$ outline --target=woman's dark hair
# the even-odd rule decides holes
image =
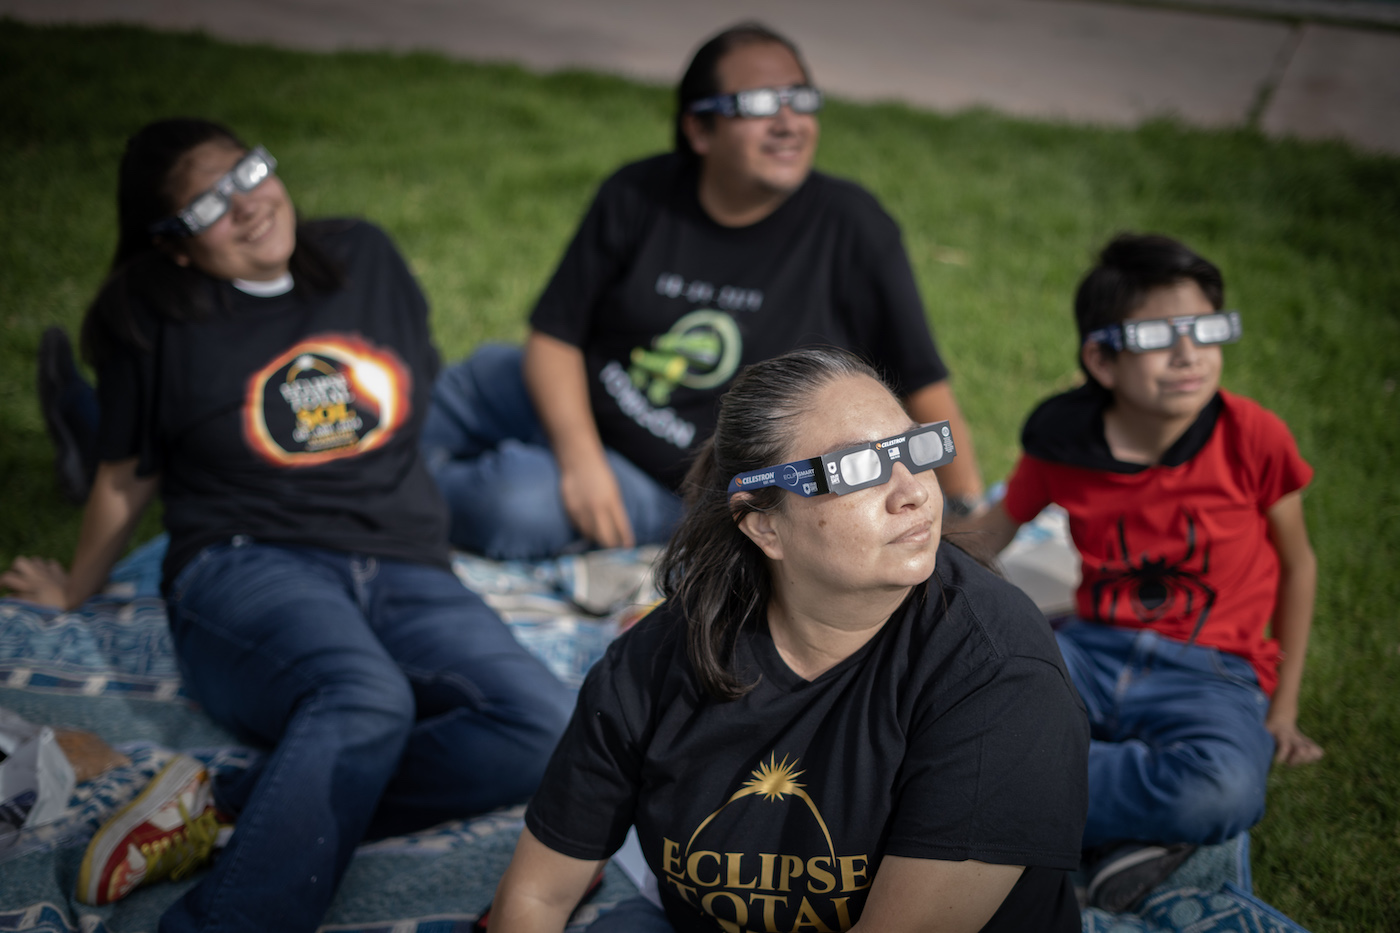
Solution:
[[[847,376],[867,376],[885,384],[871,367],[846,351],[823,348],[800,349],[747,367],[723,396],[714,433],[700,448],[684,482],[687,512],[659,560],[658,579],[661,593],[675,604],[686,621],[688,654],[706,692],[721,700],[735,699],[752,687],[739,682],[730,665],[738,631],[745,625],[762,619],[772,591],[765,555],[737,524],[745,513],[782,509],[785,491],[772,486],[732,499],[726,489],[736,473],[784,462],[793,446],[796,420],[808,410],[808,401],[819,388]]]
[[[1097,263],[1085,276],[1079,285],[1074,299],[1074,311],[1081,344],[1088,334],[1098,329],[1122,322],[1145,302],[1152,291],[1188,280],[1195,281],[1215,309],[1224,306],[1224,282],[1218,268],[1182,243],[1165,235],[1121,233],[1113,238],[1101,251]],[[1105,353],[1114,354],[1112,347],[1103,347]],[[1085,371],[1091,382],[1094,378]]]
[[[116,345],[146,347],[146,337],[139,332],[132,300],[144,301],[157,315],[173,320],[187,320],[205,316],[213,311],[209,277],[198,269],[179,265],[170,256],[172,244],[162,244],[150,232],[150,226],[183,206],[173,202],[176,172],[191,149],[212,141],[245,151],[248,147],[232,130],[216,122],[194,118],[171,118],[147,124],[128,139],[118,170],[118,240],[108,276],[88,310],[82,330],[83,356],[94,366]],[[313,237],[304,237],[300,224],[290,267],[297,288],[313,292],[333,292],[343,282],[343,271],[316,246]]]
[[[684,132],[683,119],[692,103],[721,93],[718,69],[720,61],[732,51],[740,47],[755,44],[778,44],[788,49],[797,61],[806,81],[810,84],[810,74],[796,45],[790,40],[758,22],[748,21],[733,26],[707,40],[694,54],[677,88],[677,109],[674,128],[675,151],[690,160],[698,158]],[[715,114],[700,114],[698,118],[708,126],[714,124]]]

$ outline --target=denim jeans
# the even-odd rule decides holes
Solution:
[[[589,925],[584,933],[675,933],[663,909],[639,895],[622,902]]]
[[[442,371],[436,380],[421,439],[424,458],[448,505],[452,544],[500,560],[545,558],[585,545],[569,520],[559,491],[560,471],[522,377],[522,351],[517,347],[487,344],[470,357]],[[614,450],[605,451],[617,480],[637,544],[663,543],[681,516],[681,499]]]
[[[1056,636],[1068,670],[1087,708],[1091,730],[1089,761],[1090,803],[1084,838],[1085,848],[1116,841],[1216,843],[1248,829],[1263,816],[1266,781],[1275,745],[1264,725],[1269,703],[1247,661],[1233,654],[1167,639],[1150,630],[1134,630],[1074,621],[1060,629]]]
[[[573,706],[573,695],[516,642],[496,613],[445,569],[305,547],[235,541],[206,549],[178,574],[169,595],[171,634],[184,679],[211,718],[248,740],[273,747],[257,766],[229,781],[216,781],[215,800],[236,816],[235,831],[205,877],[162,916],[160,931],[313,931],[320,923],[357,844],[367,836],[389,836],[521,801],[533,792]]]

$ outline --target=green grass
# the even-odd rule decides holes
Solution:
[[[1400,160],[1358,154],[1341,145],[1272,141],[1250,131],[1199,131],[1164,121],[1125,131],[1022,121],[979,112],[948,116],[834,101],[824,113],[820,167],[871,187],[898,219],[989,480],[1005,476],[1016,455],[1019,424],[1035,401],[1077,379],[1069,296],[1097,246],[1121,229],[1156,230],[1179,236],[1219,263],[1248,328],[1245,341],[1226,350],[1226,387],[1257,398],[1285,418],[1317,473],[1305,503],[1322,571],[1314,638],[1303,695],[1302,727],[1328,750],[1322,764],[1272,775],[1269,814],[1253,835],[1257,891],[1317,933],[1394,929],[1400,902],[1400,479]],[[302,214],[364,215],[386,226],[409,258],[433,305],[436,334],[446,359],[458,358],[484,339],[519,340],[528,313],[598,182],[620,163],[669,146],[670,91],[592,74],[533,75],[511,67],[470,65],[427,55],[300,54],[127,29],[32,28],[0,21],[0,472],[5,496],[0,521],[0,563],[21,552],[69,557],[80,517],[57,493],[33,387],[33,356],[42,328],[57,322],[75,330],[114,248],[115,166],[125,137],[146,120],[181,113],[214,116],[271,150]]]

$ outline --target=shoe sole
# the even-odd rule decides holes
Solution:
[[[1149,893],[1169,877],[1197,850],[1195,845],[1180,849],[1167,846],[1148,846],[1133,851],[1105,865],[1099,867],[1087,890],[1087,901],[1089,905],[1115,913],[1131,909]],[[1155,880],[1130,900],[1122,903],[1101,903],[1103,888],[1121,877],[1126,872],[1142,864],[1158,860],[1162,863],[1159,871],[1154,873]]]
[[[165,765],[138,796],[114,815],[93,837],[84,855],[80,868],[77,885],[77,899],[85,904],[100,905],[98,887],[105,873],[104,869],[116,848],[134,828],[149,819],[154,812],[167,804],[172,795],[206,770],[199,761],[184,755],[178,755]],[[153,807],[149,805],[158,801],[160,805]]]

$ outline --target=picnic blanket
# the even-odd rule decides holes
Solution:
[[[31,930],[49,933],[135,933],[154,930],[161,911],[199,878],[151,885],[106,908],[82,905],[72,895],[85,842],[107,817],[135,795],[176,750],[194,755],[216,772],[245,767],[264,750],[243,747],[189,701],[171,653],[163,603],[151,591],[160,557],[157,545],[138,552],[114,573],[115,589],[74,612],[62,613],[11,600],[0,600],[0,704],[35,722],[95,732],[132,760],[76,788],[62,819],[26,831],[0,855],[0,931]],[[520,807],[360,845],[322,929],[358,933],[465,933],[489,900],[522,826]],[[576,686],[618,630],[646,610],[652,599],[648,570],[653,549],[590,553],[536,563],[496,563],[465,555],[454,557],[454,570],[502,613],[521,642],[566,682]],[[1164,930],[1297,932],[1302,929],[1251,895],[1247,835],[1200,850],[1133,914],[1111,915],[1092,909],[1083,913],[1085,933],[1151,933]],[[571,933],[637,890],[625,872],[610,864],[599,896],[572,918]]]

